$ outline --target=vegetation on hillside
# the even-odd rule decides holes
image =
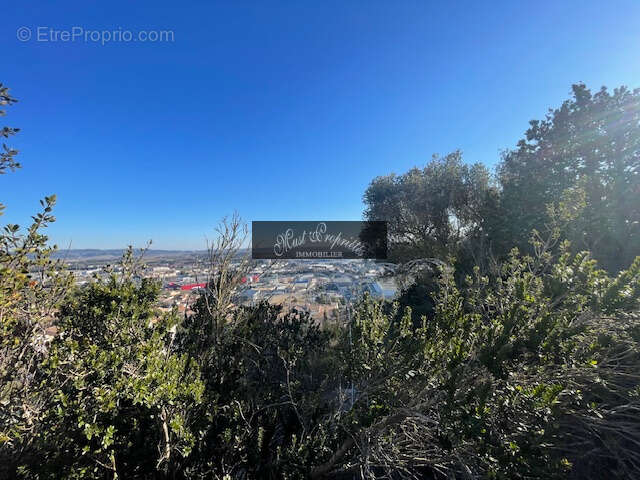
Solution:
[[[325,478],[518,479],[634,479],[640,477],[640,201],[640,144],[639,91],[590,92],[584,85],[575,85],[572,98],[542,121],[534,121],[516,149],[505,152],[495,178],[484,165],[465,165],[459,152],[435,158],[426,167],[375,179],[365,193],[367,218],[389,220],[392,256],[398,263],[432,256],[443,260],[440,267],[413,272],[413,282],[393,304],[365,297],[349,309],[349,322],[338,330],[323,330],[305,313],[263,303],[254,307],[234,307],[232,299],[248,264],[233,262],[246,232],[237,217],[224,223],[208,257],[215,273],[187,316],[160,312],[156,305],[160,285],[145,277],[143,264],[128,249],[121,266],[81,287],[74,286],[42,232],[51,221],[55,197],[46,197],[28,229],[8,224],[0,235],[0,478],[47,479],[321,479]],[[6,146],[0,161],[0,174],[17,168],[16,151]],[[1,105],[15,104],[7,89],[0,86]],[[18,130],[6,127],[1,132],[6,139]],[[44,335],[51,324],[56,326],[56,335]]]

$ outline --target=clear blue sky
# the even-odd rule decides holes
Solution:
[[[467,162],[481,161],[494,166],[501,149],[514,146],[531,120],[568,97],[571,84],[582,80],[591,87],[640,86],[640,1],[540,1],[526,2],[328,1],[248,2],[174,1],[28,1],[3,4],[0,32],[1,79],[20,100],[0,122],[23,129],[10,143],[21,151],[22,170],[0,178],[0,199],[8,208],[0,222],[26,223],[44,194],[58,193],[57,222],[50,230],[53,241],[76,248],[112,248],[154,240],[154,248],[201,248],[218,218],[235,210],[246,220],[361,219],[363,192],[373,177],[425,164],[433,153],[462,149]],[[37,42],[37,26],[59,30],[173,30],[174,42]],[[19,42],[15,31],[24,25],[34,32],[31,41]]]

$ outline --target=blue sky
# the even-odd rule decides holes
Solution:
[[[153,239],[154,248],[204,248],[204,238],[223,215],[236,211],[246,220],[361,219],[363,192],[373,177],[425,164],[433,153],[462,149],[466,161],[495,165],[501,149],[513,147],[531,120],[567,99],[571,84],[582,80],[591,87],[640,86],[640,1],[593,2],[553,1],[509,2],[343,1],[236,2],[188,1],[33,1],[4,4],[0,30],[2,61],[0,79],[20,100],[1,122],[23,129],[10,143],[19,150],[24,169],[0,178],[0,199],[8,208],[0,222],[26,223],[44,194],[58,194],[57,222],[49,231],[52,241],[75,248],[117,248]],[[36,41],[37,27],[56,30],[111,31],[171,30],[173,42]],[[18,41],[16,31],[24,25],[34,33],[30,41]]]

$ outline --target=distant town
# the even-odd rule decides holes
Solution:
[[[284,260],[276,262],[253,261],[247,275],[242,278],[242,285],[237,298],[237,304],[250,305],[264,301],[307,312],[321,324],[337,324],[342,322],[346,313],[346,306],[363,294],[368,292],[373,298],[393,299],[399,290],[393,278],[384,276],[385,268],[373,260]],[[181,313],[188,312],[200,289],[204,288],[211,273],[205,251],[183,252],[149,250],[145,253],[146,275],[160,281],[163,287],[159,307],[165,311],[176,307]],[[117,263],[120,251],[83,250],[68,252],[64,259],[79,285],[86,283],[94,276],[103,274],[105,265]]]

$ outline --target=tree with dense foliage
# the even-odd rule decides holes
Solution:
[[[387,220],[391,247],[390,255],[393,260],[404,261],[422,256],[446,258],[458,254],[466,238],[474,235],[482,227],[483,215],[488,196],[493,193],[488,170],[482,164],[467,165],[463,163],[461,153],[457,151],[440,158],[436,156],[422,169],[414,168],[402,175],[392,174],[374,179],[365,192],[364,199],[366,206],[365,217],[369,220]]]
[[[516,149],[507,151],[504,155],[498,171],[501,188],[500,214],[492,232],[492,240],[499,253],[508,252],[514,245],[527,250],[527,233],[536,228],[540,229],[547,221],[546,205],[560,202],[566,194],[572,196],[580,210],[580,216],[569,225],[565,235],[572,241],[575,251],[590,250],[607,270],[615,272],[627,266],[640,251],[640,89],[630,90],[624,87],[617,88],[611,93],[604,87],[594,94],[583,83],[572,86],[573,96],[558,108],[550,111],[544,120],[533,120]]]
[[[630,264],[640,250],[640,104],[640,89],[617,88],[611,93],[605,87],[593,94],[583,83],[572,86],[572,97],[556,109],[551,110],[544,120],[532,120],[524,138],[518,142],[517,148],[505,151],[498,167],[495,188],[486,169],[481,164],[464,165],[459,152],[435,159],[422,169],[415,168],[401,175],[392,174],[374,179],[364,194],[367,219],[388,220],[393,258],[404,261],[418,257],[454,257],[458,267],[467,272],[472,264],[486,267],[495,259],[504,260],[515,245],[525,252],[531,252],[528,239],[532,229],[544,230],[549,221],[548,205],[570,202],[578,214],[564,227],[563,236],[572,242],[574,252],[589,250],[608,271],[615,273]]]

